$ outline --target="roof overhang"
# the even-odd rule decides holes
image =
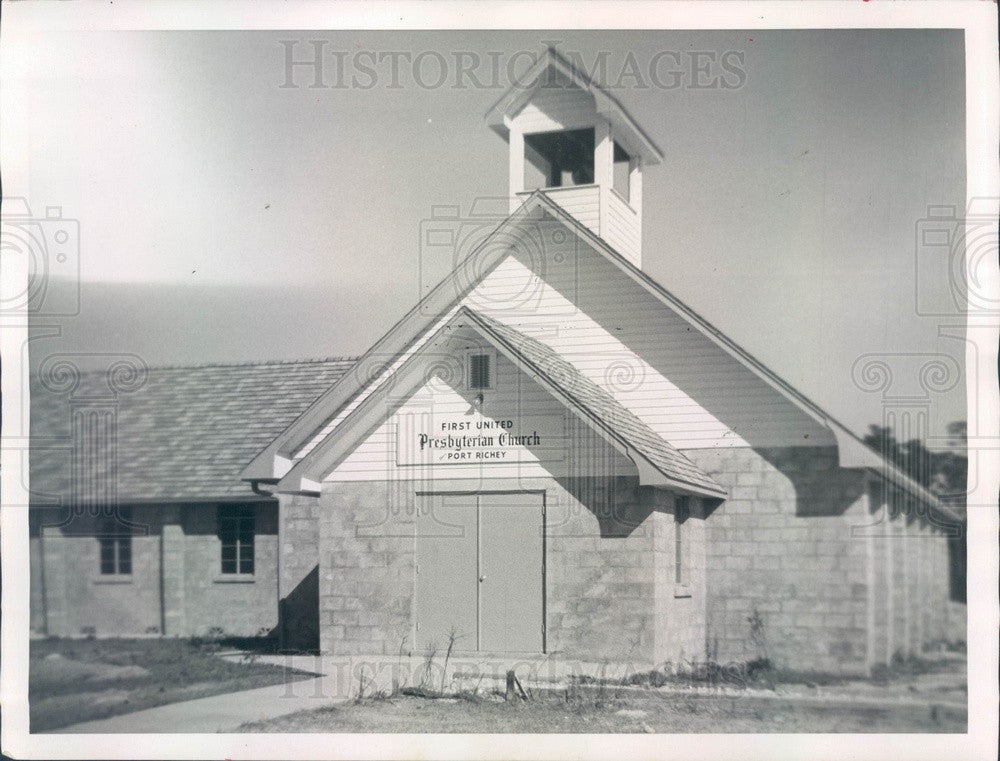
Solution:
[[[615,137],[632,155],[640,155],[646,164],[659,164],[663,158],[663,152],[610,93],[598,85],[569,61],[552,48],[547,48],[532,67],[500,97],[486,113],[487,124],[505,139],[508,139],[511,121],[534,96],[539,89],[553,81],[550,72],[557,72],[563,80],[593,96],[597,113],[611,123]]]

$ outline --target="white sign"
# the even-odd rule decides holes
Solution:
[[[518,462],[535,462],[543,459],[539,450],[550,448],[558,442],[547,441],[551,436],[545,429],[544,420],[522,421],[512,418],[490,419],[478,413],[441,415],[425,414],[400,415],[397,426],[397,463],[401,465],[440,464],[495,464]]]

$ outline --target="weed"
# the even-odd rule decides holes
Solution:
[[[392,679],[392,684],[391,695],[397,695],[403,685],[400,683],[399,676],[402,671],[402,666],[403,650],[408,636],[404,634],[401,639],[397,657],[397,667]]]
[[[436,642],[430,642],[424,658],[423,670],[419,687],[423,688],[431,681],[432,677],[433,667],[437,652],[437,646]]]
[[[453,649],[454,644],[458,637],[456,630],[453,626],[449,634],[448,644],[445,656],[441,679],[441,692],[443,693],[446,685],[445,683],[447,672],[448,662]]]

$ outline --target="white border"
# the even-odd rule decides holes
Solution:
[[[336,735],[245,735],[27,735],[27,645],[29,588],[26,556],[27,512],[9,506],[28,502],[20,478],[4,479],[2,519],[3,620],[0,689],[3,752],[18,758],[413,758],[605,758],[618,757],[822,759],[876,758],[948,759],[996,757],[998,709],[997,586],[998,582],[997,509],[971,509],[969,516],[969,622],[969,734],[963,735],[712,735],[635,736],[581,735]],[[874,2],[629,2],[627,14],[615,2],[517,1],[504,2],[321,2],[308,0],[279,6],[226,1],[189,3],[149,0],[145,2],[4,3],[0,47],[33,31],[269,29],[564,29],[606,28],[629,29],[963,28],[966,36],[967,189],[969,198],[1000,198],[996,146],[1000,143],[996,3],[970,1],[902,3]],[[1000,442],[1000,406],[997,399],[997,327],[974,313],[969,315],[967,366],[979,365],[982,378],[969,377],[968,397],[977,399],[979,441]],[[20,458],[24,385],[19,359],[27,331],[8,316],[0,315],[3,401],[3,470],[27,473]],[[970,505],[994,505],[1000,476],[996,449],[980,453],[977,489],[969,498]],[[10,150],[4,152],[4,184],[28,168],[9,165]],[[9,263],[0,260],[0,279],[23,282],[24,273],[9,272]],[[9,114],[18,109],[0,90],[0,113]],[[988,293],[1000,297],[1000,278],[993,272]],[[17,138],[4,123],[8,145]]]

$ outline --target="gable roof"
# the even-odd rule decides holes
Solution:
[[[633,155],[640,155],[646,164],[658,164],[663,158],[663,152],[612,95],[550,46],[520,79],[510,86],[486,113],[486,120],[489,126],[506,140],[509,135],[509,122],[532,98],[539,89],[552,83],[552,77],[547,73],[554,71],[569,83],[593,96],[597,112],[611,123],[616,137]]]
[[[515,212],[500,222],[493,232],[361,357],[359,366],[379,361],[386,366],[412,344],[449,309],[453,307],[506,256],[506,247],[492,244],[512,227],[543,217],[556,220],[687,321],[691,326],[818,422],[828,428],[836,437],[840,467],[869,469],[952,519],[957,516],[931,492],[868,446],[853,432],[764,365],[721,331],[654,280],[539,190],[532,193]],[[283,459],[291,466],[294,452],[340,410],[378,379],[368,372],[351,374],[323,395],[247,466],[242,475],[247,480],[277,482],[274,471],[276,459]],[[470,272],[478,272],[479,280],[469,277]]]
[[[641,484],[662,486],[682,492],[714,498],[726,498],[727,491],[690,460],[652,430],[638,417],[545,344],[470,308],[463,306],[436,332],[435,337],[443,337],[457,328],[471,327],[570,410],[596,430],[638,466]],[[352,422],[372,409],[373,403],[354,409],[322,443],[299,461],[278,483],[276,491],[316,491],[319,481],[328,474],[340,457],[352,450],[370,427],[363,424],[352,427]],[[395,371],[397,377],[402,376],[419,361],[422,352],[417,352]]]
[[[72,404],[115,410],[118,502],[195,501],[254,497],[247,483],[239,479],[239,470],[352,366],[355,360],[334,358],[294,362],[149,368],[137,381],[135,390],[112,395],[105,372],[83,372],[73,390],[62,389],[44,377],[32,373],[30,417],[30,484],[33,504],[67,504],[73,498],[71,476],[73,454]],[[85,456],[90,463],[105,463],[112,450],[103,441],[89,439]],[[96,474],[107,479],[116,476],[108,467]],[[77,486],[91,493],[94,483]]]

